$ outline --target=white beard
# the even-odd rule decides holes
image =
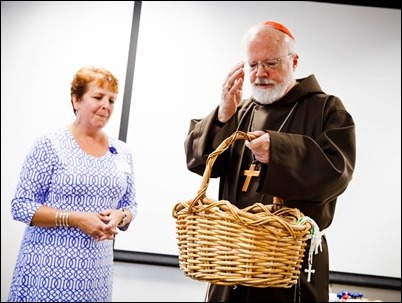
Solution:
[[[279,90],[278,86],[276,84],[274,89],[266,89],[258,87],[257,87],[253,85],[251,89],[252,94],[254,99],[258,102],[262,104],[271,104],[278,100],[281,96],[282,94],[282,90]]]
[[[288,87],[289,87],[293,80],[291,75],[280,84],[272,80],[268,80],[263,78],[257,78],[253,84],[252,82],[251,89],[252,95],[254,99],[258,102],[262,104],[271,104],[275,102],[284,96],[287,92]],[[275,87],[268,89],[260,88],[257,84],[273,84]]]

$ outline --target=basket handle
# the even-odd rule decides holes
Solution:
[[[190,210],[194,204],[198,201],[203,199],[206,195],[206,191],[209,183],[210,177],[212,171],[212,167],[217,157],[226,150],[227,150],[230,145],[237,140],[244,139],[250,141],[258,137],[248,134],[245,132],[241,131],[237,131],[227,138],[208,156],[205,169],[203,175],[200,188],[197,195],[190,205]]]

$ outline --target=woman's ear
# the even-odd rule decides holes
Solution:
[[[72,103],[75,111],[77,111],[79,109],[81,101],[80,103],[80,101],[75,94],[74,96],[73,94],[72,99]]]

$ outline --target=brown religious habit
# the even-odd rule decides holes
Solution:
[[[187,166],[190,171],[202,176],[205,170],[206,155],[213,150],[236,130],[245,131],[266,130],[270,136],[270,158],[269,169],[262,163],[256,163],[244,144],[234,144],[232,153],[225,153],[220,156],[220,162],[214,166],[215,175],[220,176],[219,193],[219,200],[233,201],[239,209],[243,209],[265,194],[268,198],[272,194],[290,197],[286,199],[286,207],[298,208],[304,215],[313,219],[321,230],[328,228],[333,220],[338,196],[343,193],[352,177],[355,163],[356,151],[354,121],[337,96],[324,94],[313,74],[305,78],[297,80],[299,84],[295,86],[281,99],[271,105],[261,105],[250,99],[241,103],[233,118],[216,133],[212,131],[216,114],[216,107],[205,119],[192,119],[185,142]],[[303,260],[298,283],[290,288],[269,287],[263,288],[238,285],[235,287],[210,283],[207,293],[206,302],[329,302],[329,256],[326,238],[322,237],[322,248],[314,257],[312,266],[315,271],[309,278],[309,265],[307,252]],[[253,162],[260,167],[259,182],[253,176],[249,176],[250,182],[246,192],[241,190],[246,178],[245,172]],[[277,131],[287,116],[292,106],[298,102],[297,107],[281,132]],[[248,170],[247,174],[258,174],[255,167]],[[309,251],[310,241],[305,251]],[[251,117],[255,109],[255,118]],[[314,170],[314,174],[306,173]]]

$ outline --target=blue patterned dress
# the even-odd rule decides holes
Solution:
[[[92,237],[87,235],[78,228],[72,227],[59,227],[45,228],[30,226],[33,215],[41,205],[47,205],[63,210],[85,212],[98,212],[105,209],[126,207],[131,210],[134,219],[136,215],[137,204],[135,198],[133,163],[132,155],[124,142],[108,137],[110,151],[101,157],[94,157],[87,154],[80,148],[68,129],[62,129],[56,132],[40,137],[36,142],[24,161],[16,192],[11,204],[13,219],[27,223],[12,280],[8,301],[43,302],[112,302],[112,290],[113,240],[97,241]]]

